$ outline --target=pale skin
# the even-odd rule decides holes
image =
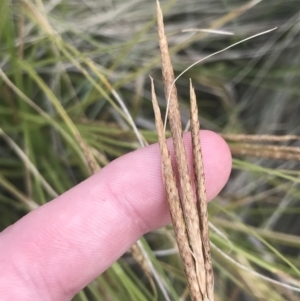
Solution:
[[[145,233],[168,224],[170,220],[161,173],[159,145],[155,144],[120,157],[96,174],[47,204],[30,213],[0,234],[0,301],[8,300],[29,301],[35,300],[52,301],[68,301],[80,290],[104,271],[123,254]],[[229,149],[224,140],[215,133],[208,131],[201,131],[201,135],[206,183],[207,197],[209,201],[218,194],[227,181],[231,168],[231,157]],[[187,134],[184,139],[188,155],[190,170],[192,166],[191,136]],[[170,148],[173,159],[173,151],[170,142]]]

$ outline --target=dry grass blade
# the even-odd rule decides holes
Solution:
[[[178,190],[169,152],[167,147],[163,129],[163,125],[159,108],[154,89],[153,81],[151,78],[152,84],[152,97],[156,126],[158,134],[158,138],[161,152],[163,177],[167,195],[167,199],[169,204],[170,212],[173,225],[180,254],[184,264],[185,271],[190,288],[192,300],[197,301],[202,300],[197,279],[196,271],[194,268],[194,259],[190,248],[183,215]]]
[[[208,299],[212,301],[214,297],[214,282],[212,265],[211,260],[210,246],[209,235],[209,228],[207,206],[205,183],[204,170],[202,156],[202,151],[200,142],[199,138],[200,132],[200,125],[198,115],[198,111],[195,92],[191,81],[190,84],[190,98],[191,106],[190,113],[192,140],[193,150],[194,166],[195,178],[196,190],[197,202],[200,220],[201,238],[203,246],[203,251],[205,268],[206,278],[206,287]]]
[[[208,29],[203,29],[192,28],[188,29],[185,29],[180,32],[199,32],[210,33],[224,35],[234,35],[234,33],[232,32],[224,31],[220,30]]]

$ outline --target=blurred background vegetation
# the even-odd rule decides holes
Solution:
[[[211,231],[212,251],[215,276],[216,300],[246,301],[251,300],[299,300],[300,274],[300,211],[299,168],[300,154],[299,141],[289,135],[299,135],[300,55],[300,0],[249,1],[235,0],[162,0],[161,4],[164,10],[166,27],[175,73],[178,74],[191,64],[246,37],[277,26],[275,31],[248,41],[211,58],[191,69],[177,81],[183,125],[187,125],[189,117],[188,86],[191,77],[196,89],[202,127],[221,133],[229,141],[234,157],[233,173],[225,189],[209,206],[210,220],[219,231]],[[147,143],[155,143],[157,139],[150,96],[149,73],[154,77],[162,113],[165,111],[156,28],[155,1],[139,0],[82,0],[1,0],[0,6],[0,230],[13,223],[28,212],[67,190],[89,176],[92,172],[86,162],[86,156],[93,159],[101,168],[114,159]],[[76,296],[73,300],[189,300],[184,276],[175,245],[171,226],[147,235],[139,242],[151,263],[152,284],[130,254],[125,254],[115,265]],[[233,32],[234,36],[181,31],[192,28],[205,28]],[[248,270],[253,270],[290,288],[284,287],[259,278]],[[266,138],[257,135],[277,135]],[[249,269],[244,271],[237,263]]]

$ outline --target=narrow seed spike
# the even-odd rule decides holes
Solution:
[[[198,282],[202,294],[203,296],[206,290],[205,285],[205,271],[201,238],[200,232],[199,219],[196,203],[194,196],[188,164],[184,144],[182,138],[181,120],[179,110],[176,87],[173,85],[174,79],[174,73],[170,58],[166,36],[164,30],[163,16],[158,0],[157,3],[157,16],[159,40],[162,65],[162,71],[166,98],[167,100],[170,94],[169,120],[174,146],[180,182],[181,192],[181,201],[189,239],[189,241],[192,251],[194,257]],[[169,92],[172,86],[171,95]]]
[[[271,135],[254,135],[236,134],[221,134],[221,136],[225,139],[230,141],[245,142],[276,142],[287,141],[300,140],[300,136],[294,135],[285,135],[281,136]]]
[[[210,247],[209,234],[209,229],[207,207],[206,193],[205,184],[205,179],[202,155],[202,151],[200,142],[199,138],[200,130],[200,125],[198,115],[198,110],[196,101],[196,97],[194,89],[190,79],[190,91],[191,113],[190,112],[191,120],[191,126],[192,140],[193,150],[194,166],[195,176],[196,192],[199,215],[201,234],[203,248],[204,260],[206,276],[206,282],[207,296],[210,301],[214,301],[214,292],[213,294],[214,280],[211,259]]]
[[[155,116],[155,120],[162,159],[162,166],[163,178],[167,196],[170,212],[178,247],[183,263],[193,301],[202,301],[202,296],[200,292],[195,269],[193,268],[194,264],[194,260],[190,248],[183,215],[178,191],[169,151],[167,147],[166,140],[164,135],[163,126],[161,115],[154,89],[153,79],[151,77],[152,99]]]
[[[260,150],[243,148],[242,144],[241,146],[230,145],[230,149],[233,155],[240,156],[244,156],[261,158],[265,158],[279,160],[289,160],[300,161],[300,157],[299,154],[294,153],[276,152],[270,150],[266,150],[262,149]]]
[[[181,193],[180,196],[180,204],[179,209],[181,208],[187,233],[188,241],[194,261],[193,266],[185,266],[186,270],[193,269],[196,273],[198,284],[201,293],[200,300],[191,293],[192,300],[207,301],[214,301],[213,290],[213,276],[210,255],[210,250],[208,230],[208,220],[205,188],[201,149],[199,139],[199,125],[198,114],[194,90],[191,85],[191,117],[192,129],[193,153],[195,160],[196,193],[199,203],[198,208],[194,196],[187,160],[187,156],[182,138],[182,130],[176,88],[174,84],[174,74],[168,49],[168,45],[164,29],[163,18],[158,0],[157,3],[157,15],[159,39],[165,95],[168,101],[167,108],[168,115],[173,141],[178,170]],[[162,127],[161,117],[159,115],[160,122]]]

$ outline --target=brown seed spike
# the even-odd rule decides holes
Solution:
[[[204,262],[205,266],[206,278],[206,288],[207,296],[209,301],[213,301],[214,299],[213,289],[214,283],[212,266],[211,259],[210,248],[209,233],[208,220],[207,205],[205,183],[204,169],[203,165],[202,154],[201,146],[199,138],[200,130],[200,125],[198,115],[198,111],[195,92],[190,80],[190,91],[191,113],[190,111],[191,119],[191,128],[192,136],[193,154],[194,162],[195,180],[196,192],[199,215],[200,223],[201,235],[203,247]]]
[[[168,148],[167,147],[163,129],[163,125],[160,111],[154,89],[153,79],[151,77],[152,93],[152,99],[155,116],[155,120],[162,159],[162,170],[165,187],[172,221],[180,255],[183,262],[185,271],[189,285],[192,298],[193,301],[203,301],[202,296],[200,292],[195,268],[194,267],[194,260],[189,246],[189,242],[187,234],[178,191],[176,184],[176,181],[174,173]]]
[[[158,30],[162,65],[162,69],[166,100],[170,97],[169,121],[174,145],[175,153],[179,176],[181,192],[181,205],[183,209],[184,218],[187,230],[189,242],[195,262],[195,266],[198,282],[203,298],[204,298],[206,290],[206,276],[204,264],[199,219],[196,203],[194,196],[186,154],[182,137],[182,130],[176,89],[175,84],[171,92],[169,92],[174,81],[174,73],[169,54],[167,41],[164,30],[163,16],[158,0],[157,2],[157,8]]]

